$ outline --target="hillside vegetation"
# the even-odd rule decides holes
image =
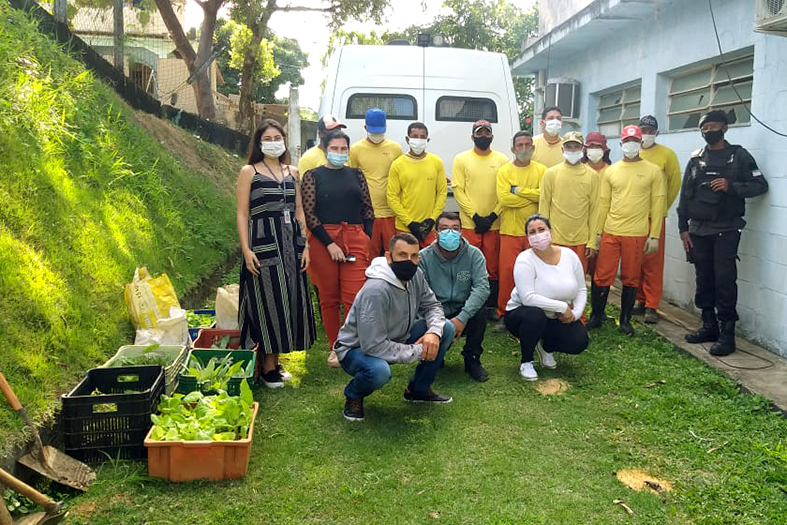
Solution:
[[[146,266],[154,275],[166,271],[180,295],[191,289],[237,251],[233,193],[234,178],[242,161],[170,125],[169,150],[177,144],[181,161],[149,134],[150,122],[143,128],[132,110],[79,63],[39,31],[31,20],[5,3],[0,3],[0,342],[0,367],[31,414],[40,420],[51,415],[60,402],[57,396],[75,385],[87,369],[98,365],[133,337],[121,292],[137,266]],[[7,405],[0,403],[0,435],[13,437],[0,443],[0,454],[19,438],[20,421]]]

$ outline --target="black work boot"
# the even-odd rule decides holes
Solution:
[[[628,336],[634,336],[634,330],[630,323],[637,292],[637,287],[627,286],[623,286],[621,294],[621,305],[620,322],[619,331]]]
[[[608,298],[610,287],[608,286],[599,286],[592,283],[591,286],[591,315],[587,322],[586,327],[589,330],[599,328],[605,319],[606,315],[604,311]]]
[[[694,344],[709,342],[716,342],[719,338],[719,328],[714,308],[706,308],[702,310],[702,324],[698,329],[685,335],[684,338],[687,342]]]
[[[480,382],[484,382],[488,380],[489,376],[485,368],[481,365],[479,356],[465,356],[464,359],[465,372],[473,379]]]
[[[710,354],[716,356],[726,356],[732,354],[735,350],[735,321],[723,320],[725,321],[721,321],[721,328],[717,342],[712,345],[709,351]]]
[[[632,315],[639,316],[643,316],[646,312],[646,310],[644,302],[636,302],[635,305],[632,310]]]

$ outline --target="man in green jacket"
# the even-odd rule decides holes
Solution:
[[[436,224],[437,240],[421,251],[420,266],[437,299],[442,305],[445,316],[455,327],[455,339],[464,334],[467,338],[462,353],[464,358],[465,370],[473,379],[482,382],[488,380],[488,374],[481,364],[480,359],[486,323],[483,307],[489,295],[490,291],[485,258],[481,250],[469,244],[461,235],[461,222],[458,212],[443,212],[438,218]]]

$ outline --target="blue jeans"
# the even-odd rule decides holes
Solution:
[[[361,348],[353,348],[347,352],[340,363],[343,369],[354,378],[345,387],[345,396],[352,398],[364,398],[385,385],[391,378],[390,365],[383,359],[365,354]],[[408,386],[411,392],[424,393],[428,392],[437,375],[444,358],[445,353],[454,339],[455,329],[452,323],[446,320],[440,342],[438,354],[434,361],[420,361],[416,368]],[[415,322],[411,329],[407,344],[412,344],[426,333],[426,320],[420,319]]]

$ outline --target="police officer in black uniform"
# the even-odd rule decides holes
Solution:
[[[695,305],[702,310],[702,324],[697,330],[686,335],[685,340],[691,343],[714,342],[709,353],[716,356],[729,355],[735,351],[734,332],[737,319],[737,253],[741,232],[744,227],[745,199],[760,195],[768,191],[768,184],[750,153],[741,146],[729,144],[724,138],[728,122],[726,112],[714,110],[702,116],[698,124],[707,146],[692,153],[684,173],[678,208],[679,230],[688,261],[694,264],[696,275]]]

